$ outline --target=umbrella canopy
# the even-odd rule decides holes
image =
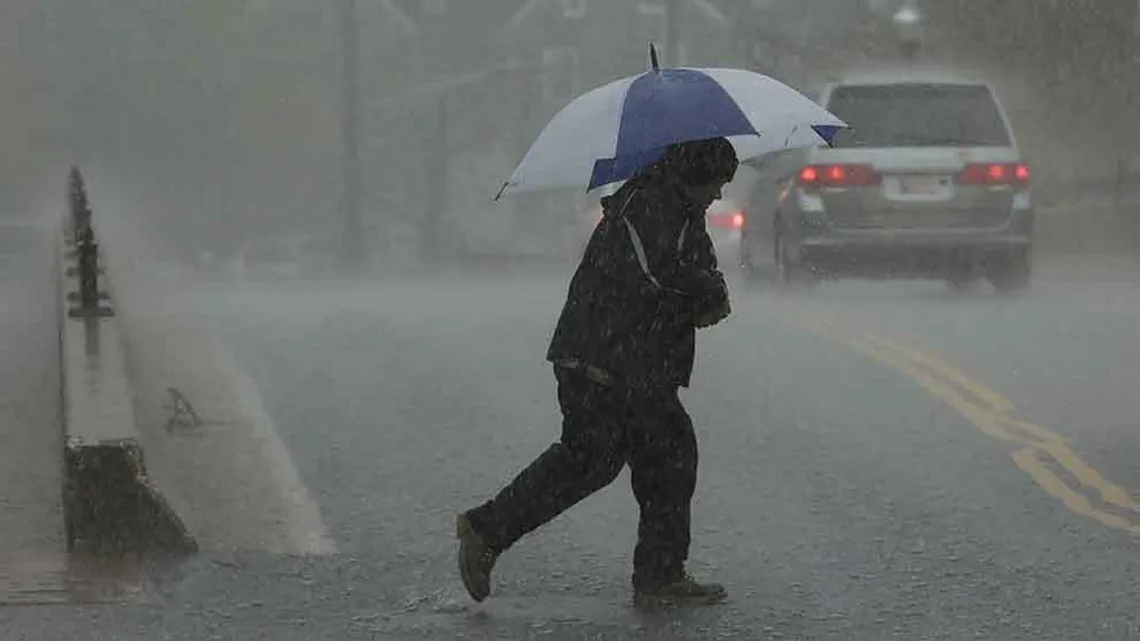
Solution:
[[[791,87],[771,77],[746,70],[722,68],[657,68],[655,54],[650,52],[655,66],[649,72],[615,81],[580,96],[559,112],[539,135],[498,196],[555,188],[585,186],[586,190],[629,179],[641,169],[660,159],[667,147],[675,143],[726,136],[733,143],[741,161],[785,148],[827,145],[845,123]]]

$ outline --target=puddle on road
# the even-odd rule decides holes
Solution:
[[[499,594],[478,605],[464,595],[435,593],[408,600],[403,610],[390,610],[352,618],[353,624],[383,638],[473,638],[488,639],[528,637],[569,638],[675,638],[679,633],[687,638],[734,638],[742,631],[734,619],[738,614],[725,605],[684,607],[637,607],[631,598],[614,594],[574,594],[554,591],[522,594]]]
[[[0,558],[0,605],[100,604],[111,603],[137,603],[153,601],[155,590],[144,562],[137,558],[88,558],[60,553],[33,552]]]

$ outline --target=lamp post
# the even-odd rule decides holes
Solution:
[[[664,48],[666,59],[665,66],[678,66],[682,63],[679,48],[679,38],[680,0],[664,0]]]
[[[343,259],[347,267],[359,267],[364,257],[364,245],[361,203],[360,128],[359,41],[356,0],[342,0],[341,10],[342,80],[342,111],[341,134],[342,154],[341,158],[343,226],[342,245]]]
[[[921,48],[924,40],[923,25],[919,12],[911,3],[907,3],[896,12],[891,19],[895,29],[900,51],[907,60],[913,62]]]

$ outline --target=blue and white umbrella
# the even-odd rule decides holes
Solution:
[[[652,69],[646,73],[618,80],[584,94],[560,111],[542,131],[497,197],[547,189],[585,186],[588,190],[631,178],[639,170],[660,159],[666,148],[674,143],[718,137],[729,138],[742,161],[781,149],[827,145],[845,123],[796,90],[766,75],[739,69],[715,68],[660,68],[651,46]]]

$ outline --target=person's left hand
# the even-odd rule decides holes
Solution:
[[[694,324],[697,328],[703,329],[717,324],[726,318],[731,314],[731,305],[727,298],[722,303],[711,310],[696,317]]]

